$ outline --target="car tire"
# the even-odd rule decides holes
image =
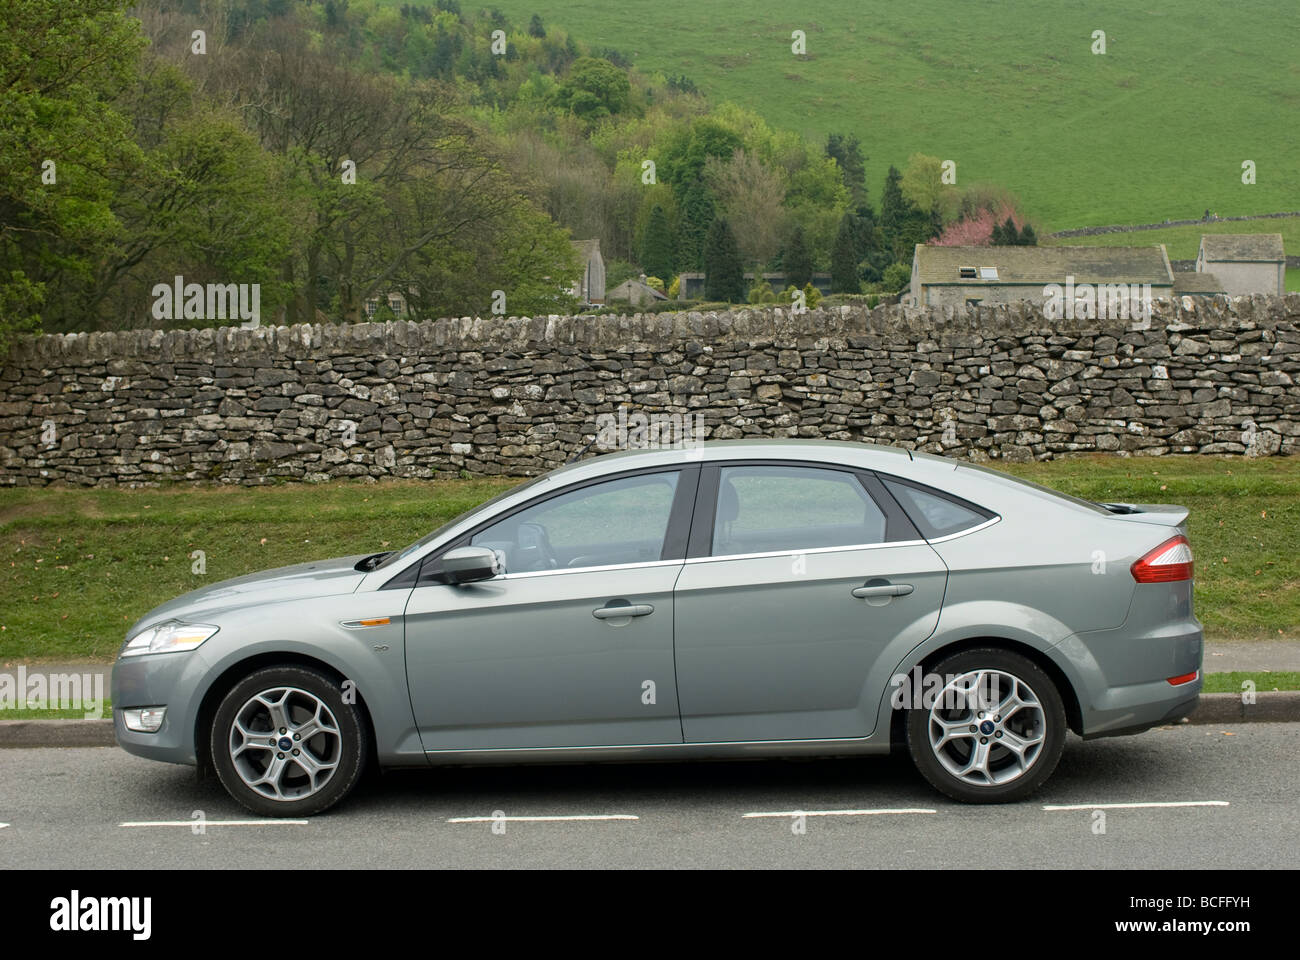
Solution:
[[[1037,664],[1020,654],[996,647],[966,650],[942,659],[927,672],[945,678],[933,703],[926,702],[907,711],[906,726],[908,750],[918,770],[939,792],[964,803],[1000,803],[1020,800],[1036,791],[1054,772],[1064,747],[1067,725],[1063,700],[1054,682]]]
[[[231,797],[252,812],[269,817],[299,817],[320,813],[345,798],[356,785],[366,767],[369,748],[368,723],[359,705],[346,702],[339,681],[322,672],[305,666],[285,665],[261,668],[236,683],[223,697],[214,715],[210,733],[210,757],[219,779]]]

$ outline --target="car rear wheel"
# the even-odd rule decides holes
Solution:
[[[1043,784],[1054,771],[1063,749],[1067,727],[1062,697],[1050,677],[1027,657],[1006,650],[987,648],[964,651],[939,661],[930,672],[943,678],[938,694],[909,710],[906,725],[909,751],[918,770],[936,789],[957,800],[970,803],[1008,802],[1023,799]]]
[[[251,811],[270,817],[295,817],[318,813],[340,801],[354,788],[364,768],[368,743],[364,716],[357,705],[347,703],[336,680],[312,668],[288,665],[260,669],[237,683],[223,698],[214,716],[210,742],[213,765],[223,786],[235,800]]]

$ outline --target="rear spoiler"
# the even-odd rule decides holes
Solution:
[[[1168,504],[1107,503],[1098,504],[1111,512],[1115,519],[1133,522],[1139,522],[1171,527],[1181,527],[1189,515],[1189,509],[1183,506]]]

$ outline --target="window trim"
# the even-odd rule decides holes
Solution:
[[[686,563],[704,560],[740,559],[853,550],[882,546],[896,546],[926,542],[907,514],[870,470],[847,465],[804,460],[760,459],[735,459],[709,462],[703,465],[699,481],[689,545],[686,554]],[[712,544],[722,469],[730,467],[757,467],[770,466],[835,471],[849,474],[857,479],[867,497],[885,517],[885,539],[878,543],[807,548],[743,554],[714,555]]]
[[[424,565],[436,563],[449,550],[469,544],[473,537],[487,528],[516,514],[552,499],[607,482],[668,472],[679,473],[660,558],[656,560],[631,563],[502,574],[492,580],[501,581],[539,575],[550,575],[679,563],[683,560],[700,471],[699,464],[667,464],[600,475],[545,492],[507,510],[495,513],[414,562],[380,589],[449,585],[435,578],[436,574],[431,568],[427,573]]]

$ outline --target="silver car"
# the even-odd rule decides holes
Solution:
[[[1201,690],[1202,628],[1192,611],[1192,556],[1181,506],[1091,503],[972,464],[866,444],[759,440],[604,455],[550,472],[473,509],[401,551],[302,564],[217,583],[158,606],[132,627],[112,673],[113,714],[118,742],[132,754],[213,770],[236,801],[264,816],[300,816],[325,810],[348,794],[368,766],[874,754],[905,743],[921,774],[943,793],[966,802],[1017,801],[1044,783],[1057,765],[1068,729],[1086,738],[1134,733],[1190,713]]]

